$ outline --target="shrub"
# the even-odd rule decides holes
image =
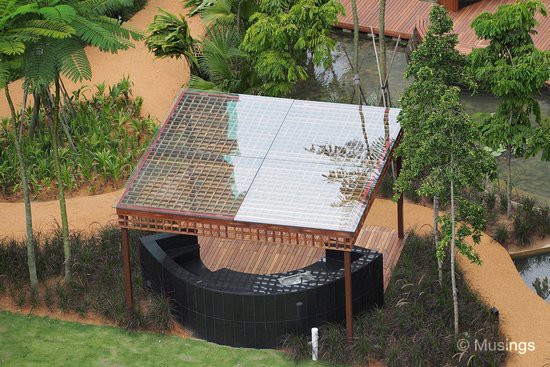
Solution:
[[[59,280],[53,286],[45,287],[44,300],[47,307],[52,308],[56,306],[64,312],[71,310],[83,316],[90,310],[121,326],[127,327],[130,321],[139,328],[148,323],[145,309],[137,321],[128,319],[125,307],[123,269],[120,254],[120,230],[113,226],[106,226],[91,236],[76,232],[71,232],[70,237],[73,259],[73,281],[68,285]],[[25,304],[29,298],[28,276],[25,242],[8,239],[0,239],[0,272],[15,304]],[[36,254],[39,279],[60,279],[64,273],[62,237],[60,231],[55,231],[49,235],[36,235]],[[138,239],[143,233],[132,231],[130,234],[132,267],[139,268]],[[166,307],[161,308],[162,300],[158,299],[154,301],[141,303],[150,303],[154,310],[151,315],[155,315],[156,325],[163,325],[160,320],[167,320]],[[134,294],[138,305],[140,298],[146,301],[148,296],[141,288],[141,272],[133,271]],[[12,256],[13,262],[4,261]]]
[[[496,228],[495,230],[494,239],[498,242],[503,245],[507,243],[509,239],[509,232],[508,228],[504,225],[503,224],[499,224]]]
[[[537,233],[537,225],[540,221],[538,211],[535,206],[536,202],[532,199],[524,196],[520,201],[520,203],[513,218],[514,236],[519,245],[528,245],[531,241],[532,237]]]
[[[494,191],[488,191],[485,195],[484,201],[487,209],[490,213],[491,212],[495,209],[496,203],[496,195]]]
[[[52,310],[54,306],[53,291],[50,287],[46,285],[44,288],[44,302],[47,309],[51,311]]]
[[[293,361],[297,363],[303,361],[309,359],[311,355],[311,348],[308,342],[308,338],[304,335],[289,334],[282,337],[281,347],[289,354]]]
[[[172,302],[164,293],[158,294],[151,292],[147,294],[150,301],[150,303],[147,314],[147,320],[149,324],[154,330],[161,331],[168,331],[172,329],[174,322]]]
[[[117,188],[124,178],[128,177],[156,129],[156,124],[151,118],[142,118],[140,114],[142,101],[140,97],[131,98],[131,81],[126,78],[108,88],[102,84],[96,85],[96,92],[86,99],[82,90],[75,91],[69,103],[64,104],[63,113],[67,118],[66,129],[61,129],[58,138],[62,143],[59,152],[62,165],[62,176],[68,191],[76,190],[87,184],[92,191],[103,188],[109,184]],[[51,147],[51,137],[46,122],[40,121],[35,136],[31,139],[27,132],[30,128],[25,124],[21,147],[28,163],[28,174],[31,192],[36,196],[49,198],[57,194],[56,177],[53,168],[53,157]],[[0,129],[0,185],[3,189],[3,195],[9,199],[21,196],[21,187],[18,183],[15,150],[10,140],[10,126],[6,123]],[[69,131],[71,136],[78,136],[72,148],[65,130]],[[31,121],[30,116],[26,116],[25,121]],[[30,108],[25,114],[33,114]]]
[[[498,195],[499,199],[499,208],[502,214],[507,212],[507,205],[508,201],[507,196],[505,191],[499,191]]]
[[[347,348],[347,341],[345,329],[341,325],[329,324],[322,325],[319,332],[320,334],[319,344],[320,350],[320,358],[325,361],[326,361],[332,365],[342,364],[346,363],[349,359]]]
[[[391,174],[386,174],[383,178],[382,183],[381,181],[379,193],[380,197],[388,199],[393,197],[394,192],[393,190],[394,180]]]
[[[67,291],[65,287],[61,282],[57,282],[55,288],[56,293],[60,309],[65,312],[68,310],[69,302],[69,296]]]

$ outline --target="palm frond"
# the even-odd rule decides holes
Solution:
[[[2,39],[0,39],[0,54],[12,55],[16,55],[24,53],[25,49],[25,44],[22,42],[18,40],[6,37]]]
[[[92,72],[90,63],[83,46],[78,40],[73,39],[62,42],[60,53],[60,72],[74,82],[80,82],[83,80],[90,80],[92,76]]]
[[[236,21],[236,14],[232,10],[232,4],[231,0],[215,0],[211,6],[206,7],[202,9],[200,13],[202,18],[207,22],[222,24],[234,24]]]
[[[30,89],[40,88],[48,86],[56,77],[59,70],[60,62],[58,55],[59,45],[55,40],[51,40],[48,42],[44,42],[31,44],[26,48],[25,55],[24,75],[25,75],[24,87]]]
[[[205,80],[195,75],[191,75],[188,83],[188,87],[191,89],[206,90],[204,91],[220,92],[221,90],[217,85],[212,82],[208,81]]]
[[[70,4],[77,10],[78,14],[85,15],[95,15],[93,16],[105,15],[109,13],[117,10],[121,8],[126,7],[132,6],[134,0],[73,0]]]
[[[118,51],[127,49],[133,45],[131,42],[118,38],[108,30],[101,25],[94,21],[78,15],[73,22],[77,36],[81,38],[85,42],[93,46],[97,47],[102,51],[107,51],[115,54]]]
[[[127,27],[123,27],[119,21],[113,18],[105,16],[99,16],[96,18],[96,22],[100,23],[103,27],[109,31],[117,37],[127,40],[131,39],[135,41],[143,40],[143,34],[136,30],[131,29]]]
[[[44,7],[37,10],[37,13],[41,15],[46,19],[52,21],[62,21],[65,23],[69,23],[73,20],[76,15],[76,10],[71,6],[64,4],[60,4],[60,5]]]
[[[33,19],[25,22],[21,27],[15,28],[10,31],[10,34],[15,34],[23,36],[36,37],[44,37],[61,39],[71,37],[75,33],[75,29],[69,25],[64,23],[43,19]]]

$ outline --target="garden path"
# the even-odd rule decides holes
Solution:
[[[125,76],[129,76],[133,84],[133,96],[141,96],[144,100],[142,112],[144,116],[150,115],[162,121],[169,108],[174,96],[181,87],[189,79],[189,69],[185,61],[181,59],[156,59],[147,49],[143,41],[135,42],[135,47],[115,54],[102,53],[97,48],[87,48],[86,52],[92,66],[92,80],[82,83],[89,86],[104,82],[109,85],[117,83]],[[181,2],[176,0],[149,0],[147,5],[124,24],[130,28],[144,31],[158,12],[159,7],[175,14],[186,12]],[[187,18],[192,36],[197,37],[203,34],[204,28],[199,17]],[[12,98],[19,109],[22,103],[22,96],[21,81],[17,81],[11,85]],[[9,115],[9,111],[3,92],[0,96],[0,117],[5,117]],[[68,91],[74,90],[82,85],[66,82]]]

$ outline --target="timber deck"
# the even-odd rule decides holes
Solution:
[[[483,0],[479,2],[468,6],[455,12],[449,12],[454,24],[454,30],[458,37],[459,43],[456,49],[465,54],[469,54],[473,48],[485,47],[488,43],[487,41],[479,40],[470,25],[478,15],[484,12],[494,13],[500,5],[513,3],[516,0]],[[536,30],[539,33],[532,35],[534,43],[540,50],[550,50],[550,17],[543,17],[539,14],[537,17],[539,24]],[[429,23],[429,17],[427,13],[417,19],[416,28],[420,37],[422,39],[427,30]],[[550,8],[550,0],[543,0],[547,8]]]
[[[428,14],[432,4],[427,2],[416,0],[387,0],[386,4],[385,25],[385,35],[391,37],[400,37],[405,40],[412,38],[413,33],[417,19],[421,18]],[[361,32],[370,32],[372,26],[374,34],[378,34],[378,30],[379,0],[362,0],[357,2],[357,6],[359,21],[359,28]],[[353,30],[353,23],[351,7],[351,0],[340,0],[345,9],[345,15],[340,17],[337,27],[344,29]]]
[[[412,38],[415,27],[421,39],[427,30],[429,19],[429,13],[432,3],[418,0],[387,0],[386,7],[386,19],[385,32],[386,36],[397,37],[407,40]],[[500,5],[512,3],[516,0],[483,0],[457,11],[449,13],[454,22],[454,31],[458,34],[459,42],[457,49],[462,52],[468,54],[473,48],[483,47],[488,43],[477,39],[475,32],[471,28],[471,24],[475,17],[484,12],[495,12]],[[370,32],[371,26],[378,35],[378,24],[379,0],[366,0],[357,2],[360,27],[360,32]],[[541,22],[537,28],[538,33],[532,36],[535,44],[540,50],[550,50],[550,17],[542,17],[540,15],[536,18]],[[337,27],[353,31],[353,24],[351,8],[351,0],[340,0],[346,10],[345,15],[340,17]],[[543,0],[546,5],[550,10],[550,0]]]
[[[213,271],[223,268],[227,268],[236,271],[248,273],[265,274],[285,272],[302,268],[323,258],[324,250],[320,248],[291,245],[253,242],[205,237],[198,237],[201,250],[201,258],[206,267]],[[384,281],[384,288],[388,285],[392,270],[399,258],[406,239],[399,240],[396,230],[383,227],[365,226],[359,235],[356,246],[365,247],[383,253]]]

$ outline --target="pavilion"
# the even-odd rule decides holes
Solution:
[[[243,95],[182,90],[155,138],[139,163],[116,207],[121,232],[127,307],[133,309],[133,302],[128,229],[199,236],[201,247],[216,243],[217,248],[238,244],[224,261],[254,272],[277,269],[279,260],[292,258],[292,253],[279,254],[277,248],[293,246],[296,253],[309,248],[310,257],[320,256],[314,251],[328,249],[343,252],[344,262],[346,326],[348,338],[352,338],[352,315],[351,251],[355,245],[369,247],[383,237],[366,233],[364,223],[383,177],[389,171],[398,174],[401,164],[399,158],[393,161],[393,153],[401,135],[401,129],[397,121],[398,109]],[[263,256],[274,256],[264,268],[244,264],[246,256],[236,255],[246,242],[264,249]],[[395,239],[389,233],[382,241],[404,242],[402,198],[397,202],[398,231]]]

